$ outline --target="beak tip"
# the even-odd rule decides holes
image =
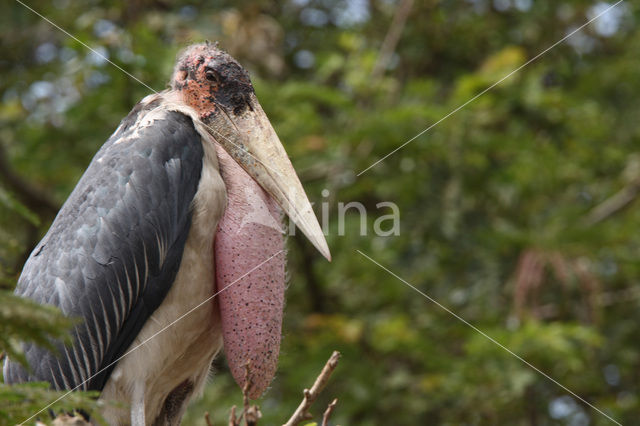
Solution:
[[[309,239],[314,247],[318,250],[322,256],[330,262],[332,261],[332,257],[325,238],[324,239],[324,235],[322,238],[309,238]]]
[[[317,248],[325,259],[326,259],[330,262],[332,261],[332,257],[328,246],[325,238],[320,239],[320,243]]]

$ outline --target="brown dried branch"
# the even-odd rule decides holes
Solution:
[[[259,420],[262,416],[262,414],[258,406],[257,405],[253,405],[248,408],[244,414],[245,420],[245,425],[248,426],[256,426]]]
[[[228,426],[238,426],[239,422],[237,418],[236,417],[236,405],[232,406],[229,418]]]
[[[247,423],[246,415],[249,410],[250,405],[248,393],[251,386],[250,369],[250,361],[247,361],[245,365],[245,378],[244,376],[245,381],[242,392],[243,394],[243,414],[242,414],[245,418],[245,426]]]
[[[373,81],[377,80],[383,73],[387,67],[398,43],[413,4],[413,0],[403,0],[396,10],[388,31],[382,44],[378,57],[371,74],[371,77]]]
[[[329,359],[316,379],[311,389],[303,389],[304,396],[303,400],[294,413],[284,426],[293,426],[312,417],[308,410],[326,385],[331,375],[337,366],[340,356],[340,352],[334,351]],[[228,426],[256,426],[263,415],[257,405],[251,406],[248,394],[252,384],[250,378],[250,362],[245,363],[245,380],[242,391],[243,393],[243,412],[238,418],[236,415],[236,406],[233,406],[230,411]],[[327,426],[330,418],[334,410],[338,399],[334,399],[328,406],[323,415],[322,425]],[[211,426],[209,418],[209,413],[205,413],[205,418],[207,422],[207,426]],[[244,423],[241,421],[244,417]]]
[[[596,321],[598,317],[596,307],[598,303],[598,296],[601,292],[600,285],[596,275],[592,272],[588,258],[571,258],[559,252],[533,249],[525,249],[521,255],[514,276],[514,288],[513,297],[515,312],[519,317],[531,315],[538,319],[549,319],[562,313],[559,302],[564,297],[573,297],[571,293],[575,282],[578,286],[582,303],[571,305],[580,310],[570,313],[579,315],[582,321],[589,323]],[[560,293],[555,296],[556,302],[549,304],[541,304],[539,300],[544,288],[559,284]]]
[[[209,412],[205,412],[205,416],[204,414],[206,425],[208,426],[212,426],[211,419],[210,421],[210,416]]]
[[[249,405],[249,389],[251,389],[252,382],[251,381],[251,363],[252,362],[248,361],[244,366],[244,386],[242,389],[242,403],[244,406],[244,410],[242,414],[244,415],[244,422],[245,426],[254,426],[258,424],[258,420],[262,417],[262,413],[260,412],[260,408],[256,405]]]
[[[303,421],[312,418],[311,414],[308,412],[311,406],[326,385],[331,375],[337,366],[341,354],[335,350],[316,379],[311,389],[303,389],[304,398],[291,417],[283,426],[294,426],[299,424]]]
[[[328,423],[331,416],[334,410],[338,400],[335,398],[327,407],[323,415],[322,424],[322,426],[328,426],[329,423]]]
[[[591,226],[603,221],[609,217],[622,210],[628,206],[637,198],[640,193],[640,181],[633,181],[621,190],[595,207],[589,212],[584,220],[586,224]]]
[[[250,379],[250,362],[245,363],[245,382],[242,390],[243,394],[243,413],[238,417],[236,417],[236,406],[232,406],[228,423],[229,426],[240,426],[243,418],[244,418],[244,426],[256,426],[262,415],[258,406],[256,405],[251,406],[249,400],[249,390],[251,387],[252,383]]]

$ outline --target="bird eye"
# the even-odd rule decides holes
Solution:
[[[218,77],[216,72],[211,69],[207,69],[205,73],[206,79],[213,82],[218,82]]]

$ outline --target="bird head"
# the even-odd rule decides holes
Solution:
[[[211,42],[190,46],[179,57],[171,82],[171,89],[181,93],[183,101],[195,110],[211,135],[240,166],[271,196],[325,258],[331,259],[327,243],[304,190],[284,148],[257,99],[248,73],[235,59]]]

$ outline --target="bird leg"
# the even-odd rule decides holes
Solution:
[[[142,382],[137,382],[134,386],[132,398],[131,403],[131,426],[145,426],[145,383],[141,381]]]

